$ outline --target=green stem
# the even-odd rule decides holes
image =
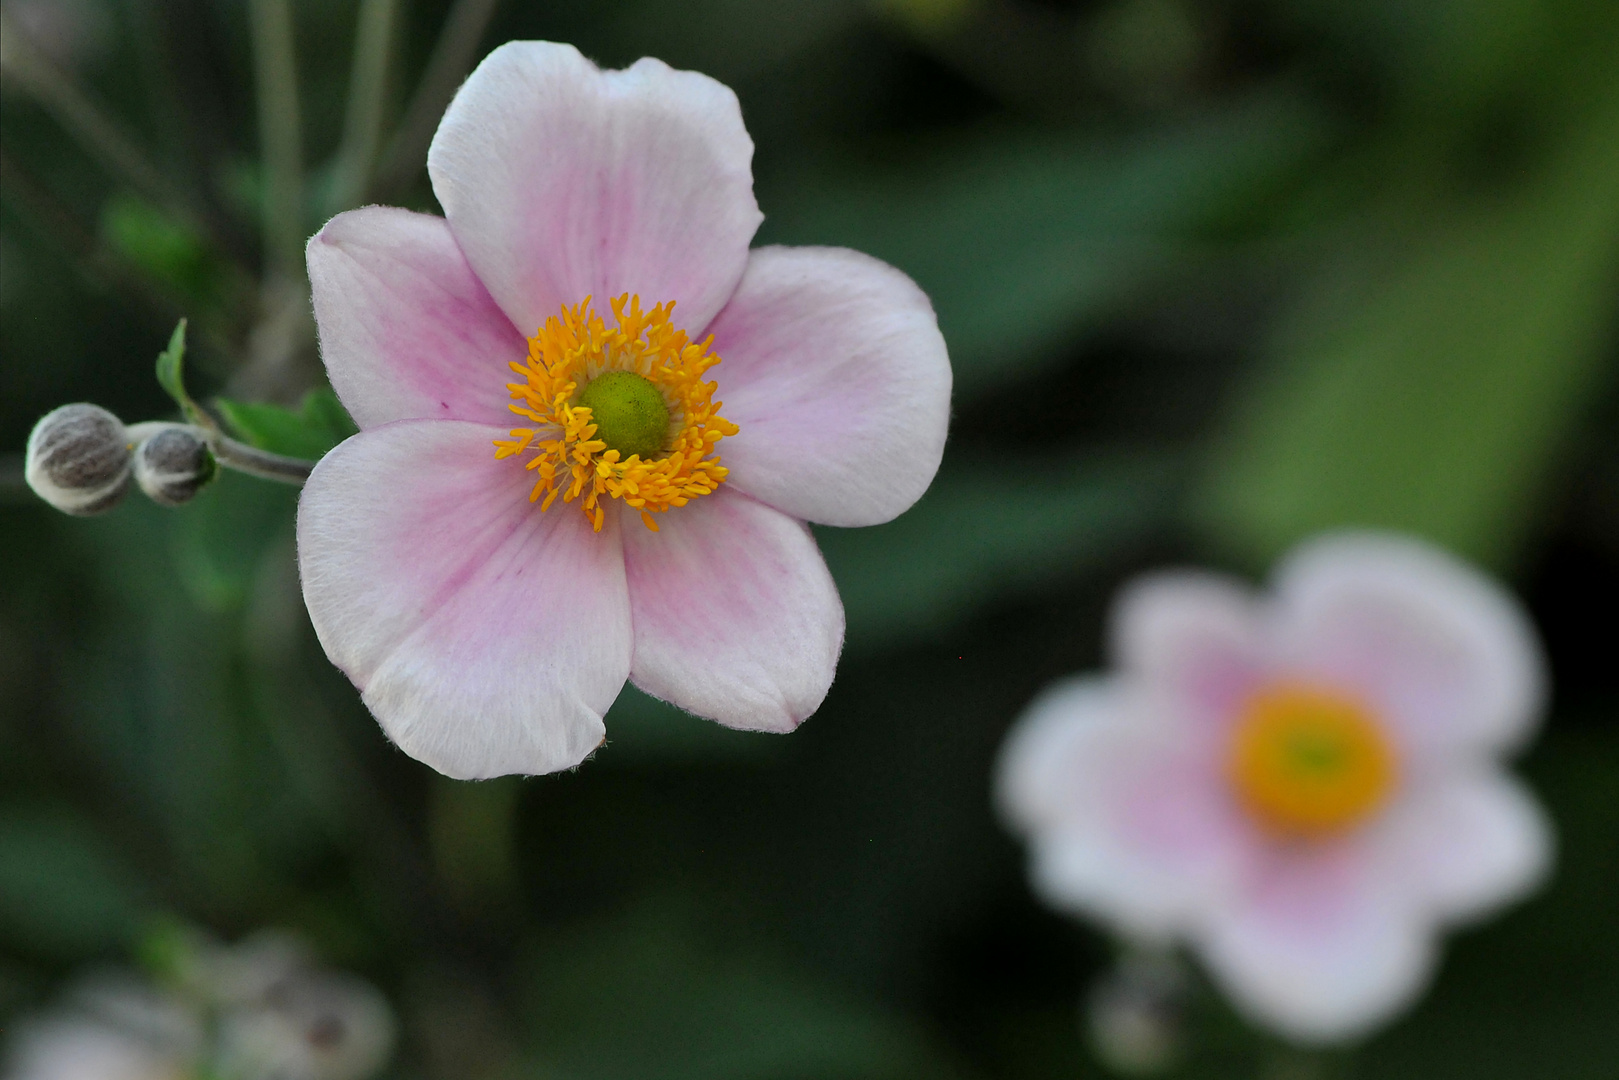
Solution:
[[[445,21],[425,72],[391,141],[386,160],[373,183],[372,194],[381,197],[396,193],[407,186],[420,174],[430,142],[444,111],[472,67],[484,33],[501,0],[457,0]]]
[[[336,176],[329,209],[335,212],[357,205],[364,199],[378,156],[398,4],[396,0],[362,0],[358,18],[343,138],[338,154]]]
[[[272,453],[252,446],[225,435],[215,427],[160,421],[149,421],[130,425],[126,428],[131,444],[137,444],[166,428],[188,428],[200,439],[207,443],[219,465],[260,478],[297,485],[304,484],[316,463],[305,459]]]
[[[273,275],[296,280],[302,276],[304,232],[302,222],[302,145],[293,26],[289,0],[251,0],[250,6],[260,141],[264,172],[264,227],[268,270]]]

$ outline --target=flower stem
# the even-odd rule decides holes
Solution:
[[[301,277],[304,234],[302,223],[302,145],[293,26],[289,0],[250,0],[259,133],[264,172],[263,223],[269,271],[274,275],[296,280]]]
[[[329,209],[336,212],[358,204],[364,199],[378,157],[398,0],[362,0],[358,17],[343,138],[338,154],[336,173]]]
[[[386,158],[372,185],[371,195],[382,199],[409,185],[420,173],[431,138],[446,107],[471,68],[484,33],[501,0],[456,0],[444,23],[425,72],[390,143]]]
[[[305,459],[272,453],[231,438],[212,425],[188,424],[164,421],[149,421],[130,425],[126,429],[130,443],[137,444],[166,428],[187,428],[208,444],[219,465],[250,475],[279,482],[300,485],[308,478],[316,463]]]
[[[209,443],[220,465],[257,477],[301,486],[312,472],[315,462],[268,452],[219,434],[209,436]]]

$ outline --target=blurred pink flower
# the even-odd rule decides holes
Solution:
[[[334,388],[363,430],[320,461],[302,495],[297,533],[305,598],[321,643],[401,749],[454,778],[549,772],[577,765],[604,740],[603,715],[628,679],[647,692],[733,728],[788,732],[818,707],[830,685],[843,638],[843,607],[805,520],[846,527],[881,523],[905,511],[932,482],[944,445],[952,373],[929,301],[903,273],[848,249],[748,247],[762,216],[752,194],[751,145],[734,93],[711,79],[646,58],[624,71],[601,71],[568,45],[519,41],[498,48],[472,74],[445,115],[429,153],[428,170],[445,218],[374,206],[337,216],[309,243],[308,260],[323,357]]]
[[[1005,818],[1031,841],[1034,887],[1053,906],[1099,918],[1130,938],[1190,943],[1235,1004],[1251,1018],[1299,1041],[1333,1041],[1361,1035],[1417,999],[1436,967],[1438,927],[1483,915],[1535,888],[1550,866],[1550,826],[1532,796],[1498,764],[1532,732],[1543,698],[1542,662],[1535,635],[1518,605],[1494,584],[1446,554],[1410,539],[1372,534],[1339,534],[1307,542],[1282,563],[1267,597],[1214,575],[1186,572],[1155,575],[1130,586],[1116,604],[1111,634],[1115,673],[1060,682],[1034,702],[1009,735],[999,764],[998,797]]]

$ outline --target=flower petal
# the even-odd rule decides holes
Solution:
[[[713,370],[726,416],[741,429],[719,446],[735,487],[795,517],[835,526],[866,526],[888,521],[910,507],[926,490],[938,468],[946,437],[952,374],[945,345],[928,298],[905,274],[873,258],[847,249],[767,247],[754,251],[735,295],[709,328],[723,362]]]
[[[623,518],[624,547],[633,616],[635,650],[631,678],[638,688],[689,711],[737,729],[782,732],[792,730],[819,707],[832,682],[844,632],[844,609],[809,529],[780,512],[724,488],[657,517],[660,532],[648,531],[630,509]]]
[[[1553,846],[1552,829],[1544,811],[1519,781],[1492,766],[1452,770],[1418,785],[1386,815],[1379,840],[1380,854],[1386,861],[1384,872],[1410,889],[1427,910],[1446,920],[1474,920],[1527,895],[1543,882],[1551,866]]]
[[[470,779],[513,773],[547,773],[579,764],[603,739],[602,715],[615,699],[629,671],[631,635],[622,550],[615,525],[597,535],[572,505],[542,513],[527,497],[533,477],[514,460],[496,461],[491,443],[501,430],[458,421],[404,421],[360,433],[321,459],[303,490],[298,513],[298,545],[304,596],[317,634],[332,661],[348,674],[389,736],[406,752],[451,777]]]
[[[1028,707],[1008,731],[998,756],[995,775],[995,798],[1004,820],[1017,831],[1030,832],[1061,821],[1072,805],[1074,784],[1092,746],[1109,731],[1120,708],[1114,682],[1098,675],[1063,679],[1046,688]]]
[[[600,304],[629,291],[648,304],[678,300],[678,323],[697,336],[729,298],[746,265],[748,245],[762,218],[752,192],[752,147],[733,91],[704,75],[679,71],[649,57],[622,71],[602,71],[569,45],[529,41],[503,44],[484,59],[455,96],[434,137],[427,160],[433,187],[467,260],[518,328],[531,335],[547,318],[591,295]]]
[[[1255,877],[1251,892],[1238,904],[1214,912],[1215,917],[1197,933],[1197,941],[1213,975],[1238,1008],[1257,1022],[1303,1042],[1331,1042],[1360,1036],[1412,1003],[1424,991],[1437,963],[1433,933],[1410,903],[1404,903],[1361,846],[1346,843],[1314,848],[1273,850],[1269,868]]]
[[[506,364],[526,357],[527,344],[472,272],[443,219],[393,208],[369,207],[339,214],[308,242],[307,259],[322,356],[334,389],[361,429],[408,418],[458,419],[505,426],[513,424],[505,384],[513,378]]]
[[[1202,753],[1178,740],[1173,729],[1138,712],[1116,684],[1071,679],[1038,700],[1010,734],[1000,763],[998,797],[1006,817],[1033,835],[1031,875],[1035,888],[1055,907],[1096,916],[1136,937],[1166,937],[1201,921],[1211,909],[1220,908],[1239,887],[1254,857],[1258,839],[1229,799],[1218,772]]]
[[[1493,582],[1440,550],[1404,537],[1364,533],[1331,534],[1302,546],[1285,560],[1276,576],[1277,642],[1303,670],[1362,691],[1380,706],[1409,752],[1422,756],[1461,749],[1498,750],[1517,746],[1532,730],[1544,697],[1543,663],[1535,634],[1520,606]]]
[[[1222,729],[1265,673],[1266,650],[1262,608],[1249,589],[1223,576],[1195,571],[1164,571],[1136,579],[1121,592],[1112,609],[1109,642],[1115,663],[1171,717],[1184,717],[1189,724],[1212,732]]]

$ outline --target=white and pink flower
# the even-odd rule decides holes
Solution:
[[[1519,606],[1496,585],[1444,553],[1410,539],[1352,532],[1307,542],[1282,563],[1267,596],[1210,573],[1165,573],[1139,581],[1117,600],[1111,632],[1114,673],[1060,682],[1035,702],[1009,735],[1000,763],[997,796],[1006,819],[1031,842],[1033,885],[1053,906],[1100,919],[1128,938],[1189,943],[1236,1005],[1252,1018],[1300,1041],[1333,1041],[1362,1035],[1417,999],[1436,967],[1438,928],[1482,916],[1539,884],[1550,864],[1551,830],[1536,801],[1498,762],[1533,733],[1545,682],[1536,636]]]
[[[305,599],[322,644],[399,747],[454,778],[549,772],[577,765],[604,740],[604,715],[628,678],[646,692],[737,729],[788,732],[816,709],[829,689],[843,637],[842,605],[806,522],[862,527],[895,518],[926,490],[942,456],[952,376],[929,301],[903,273],[852,250],[748,246],[762,218],[752,193],[751,146],[734,93],[709,78],[645,58],[624,71],[601,71],[568,45],[517,41],[493,51],[462,87],[436,133],[427,166],[445,218],[374,206],[337,216],[309,244],[308,261],[323,358],[334,387],[362,430],[319,462],[299,504],[298,540]]]

